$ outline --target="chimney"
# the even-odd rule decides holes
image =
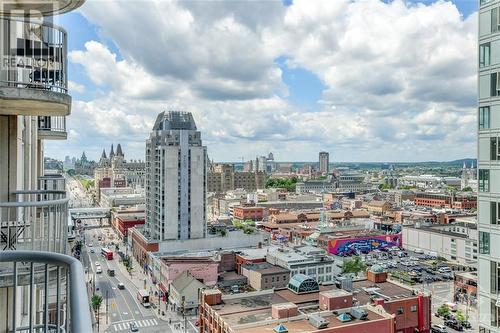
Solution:
[[[222,303],[222,294],[220,290],[205,290],[203,293],[203,303],[205,303],[210,306],[220,304]]]

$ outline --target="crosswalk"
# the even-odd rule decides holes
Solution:
[[[114,324],[112,325],[115,332],[116,331],[120,331],[127,330],[127,332],[130,328],[130,323],[135,322],[139,328],[143,327],[147,327],[154,326],[158,325],[158,321],[155,319],[145,319],[143,320],[135,320]]]

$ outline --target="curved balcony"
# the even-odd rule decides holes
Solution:
[[[0,22],[0,33],[6,37],[0,38],[0,115],[62,116],[70,114],[71,98],[67,92],[67,34],[64,29],[55,25],[45,22],[24,21],[20,20],[3,18]]]
[[[16,17],[43,17],[67,13],[80,7],[86,0],[60,0],[26,1],[0,0],[0,16],[7,17],[7,16]]]
[[[0,251],[0,305],[1,311],[0,332],[59,332],[88,333],[93,331],[83,268],[79,261],[69,256],[55,253],[36,251]]]
[[[38,190],[34,191],[18,191],[14,193],[16,200],[9,202],[0,202],[0,251],[9,250],[22,250],[45,251],[64,253],[66,252],[68,225],[68,199],[64,191],[53,191]]]
[[[53,140],[67,140],[66,123],[66,116],[38,116],[38,136],[40,139]]]

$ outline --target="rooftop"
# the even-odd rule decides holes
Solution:
[[[355,326],[350,328],[353,332],[357,331],[355,325],[364,324],[368,321],[382,320],[386,320],[390,317],[383,309],[372,307],[367,307],[366,309],[368,315],[366,320],[362,320],[353,318],[350,321],[344,322],[338,319],[336,315],[330,312],[321,313],[321,317],[329,322],[328,328],[332,328],[346,326]],[[313,326],[309,321],[307,315],[302,314],[290,320],[282,323],[286,328],[289,333],[301,333],[305,332],[318,331],[319,329]],[[269,317],[266,322],[258,323],[254,325],[247,325],[239,327],[232,327],[234,333],[251,333],[260,332],[265,333],[267,332],[274,333],[274,329],[282,320],[273,320]],[[270,310],[266,313],[261,312],[254,315],[256,319],[264,317],[266,314],[270,316]]]
[[[367,280],[362,280],[353,282],[354,296],[355,299],[358,300],[360,305],[371,303],[371,297],[373,296],[386,299],[384,301],[390,301],[395,300],[399,298],[406,298],[415,296],[413,290],[409,289],[388,281],[384,282],[377,283]]]

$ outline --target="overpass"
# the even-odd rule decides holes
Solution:
[[[71,220],[75,221],[79,219],[79,220],[90,219],[99,219],[101,223],[103,218],[107,218],[109,223],[111,220],[111,207],[92,207],[88,208],[75,208],[69,209],[69,213]]]

